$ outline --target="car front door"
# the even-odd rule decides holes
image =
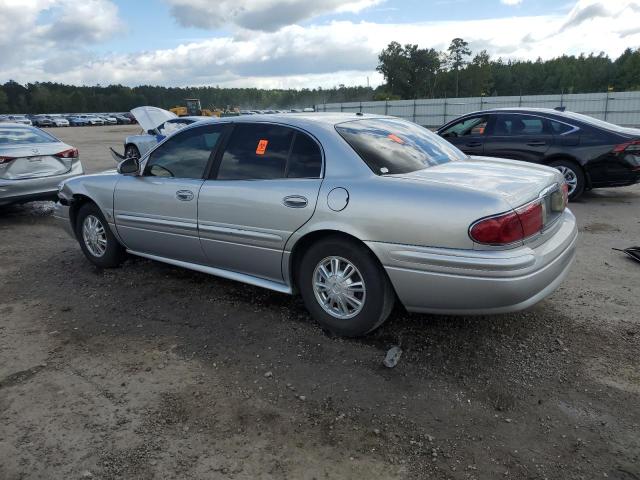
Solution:
[[[313,215],[322,179],[322,152],[319,143],[306,133],[285,126],[265,123],[236,123],[224,149],[218,153],[211,177],[202,186],[198,202],[198,223],[202,247],[211,266],[276,281],[283,281],[282,262],[284,247],[289,237]]]
[[[496,115],[496,119],[485,141],[484,155],[494,157],[520,160],[538,163],[542,161],[553,142],[554,137],[548,120],[539,116],[520,114],[505,113]]]
[[[489,115],[475,115],[477,116],[467,117],[451,125],[439,132],[441,136],[464,152],[469,155],[483,155],[484,151],[484,144],[489,121]]]
[[[116,228],[126,247],[135,252],[196,263],[206,263],[198,235],[197,220],[198,196],[210,160],[224,129],[224,124],[200,126],[178,133],[156,148],[142,164],[142,174],[138,176],[122,176],[115,187],[114,196],[114,211]]]

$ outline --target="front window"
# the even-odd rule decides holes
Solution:
[[[474,136],[481,136],[485,134],[486,128],[488,121],[488,117],[484,116],[476,117],[468,118],[456,123],[449,127],[441,133],[441,136],[447,138],[453,137]]]
[[[202,178],[212,152],[216,146],[223,130],[223,124],[218,125],[207,125],[191,129],[177,134],[166,141],[152,152],[144,170],[144,175],[149,176],[182,178],[197,179]]]
[[[397,119],[365,119],[346,122],[336,125],[336,130],[356,152],[375,174],[380,175],[409,173],[433,166],[467,158],[463,153],[454,146],[430,131],[413,123]]]

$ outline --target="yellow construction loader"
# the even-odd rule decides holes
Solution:
[[[189,116],[220,116],[220,114],[211,110],[207,109],[202,109],[200,99],[185,99],[185,106],[177,106],[170,109],[170,111],[180,117]]]

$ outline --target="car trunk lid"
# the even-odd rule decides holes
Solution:
[[[14,146],[3,145],[0,155],[0,178],[7,180],[16,180],[60,175],[69,172],[72,166],[73,158],[65,158],[56,155],[71,149],[71,147],[63,143],[53,143],[44,145],[42,144],[22,145]]]
[[[394,177],[423,182],[444,184],[481,192],[499,197],[504,200],[513,208],[519,207],[539,197],[544,190],[563,183],[562,175],[554,169],[530,163],[485,157],[471,157],[466,161],[450,162],[409,173],[393,175]]]

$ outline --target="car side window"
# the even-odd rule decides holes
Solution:
[[[539,135],[547,133],[546,123],[544,119],[539,117],[525,115],[501,114],[497,116],[496,122],[493,128],[493,135],[498,136],[510,136],[533,135]]]
[[[446,138],[468,136],[481,136],[485,134],[488,121],[488,116],[481,116],[479,117],[474,117],[465,119],[449,127],[441,133],[441,136]]]
[[[560,135],[571,132],[577,128],[568,124],[551,120],[548,122],[550,122],[552,130],[555,135]]]
[[[322,164],[322,154],[319,145],[307,135],[301,132],[296,132],[293,146],[287,162],[286,175],[287,178],[319,178],[321,174]]]
[[[143,175],[149,176],[197,179],[202,178],[210,156],[217,144],[222,134],[224,125],[204,125],[181,132],[170,138],[151,153],[150,157],[145,167]]]
[[[253,124],[237,123],[234,128],[220,163],[217,176],[217,180],[249,180],[285,178],[286,165],[295,131],[287,127],[276,125],[257,123]]]

